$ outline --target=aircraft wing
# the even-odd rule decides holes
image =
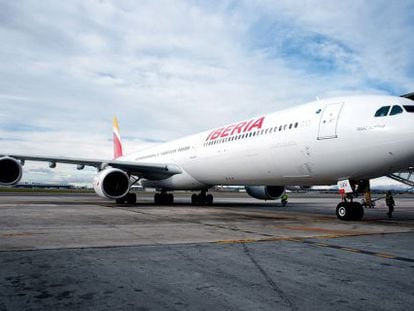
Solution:
[[[162,179],[167,178],[173,175],[182,173],[182,170],[176,164],[162,163],[155,163],[137,162],[117,160],[87,159],[79,158],[63,157],[31,156],[7,154],[9,155],[0,155],[0,158],[6,156],[22,161],[37,161],[48,162],[52,164],[51,168],[57,163],[73,164],[78,165],[78,169],[81,169],[85,166],[90,166],[95,167],[99,170],[109,167],[117,168],[136,176],[151,179]]]

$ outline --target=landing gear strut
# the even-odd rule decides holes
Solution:
[[[154,203],[157,205],[170,205],[174,203],[174,197],[172,193],[168,193],[164,191],[159,192],[161,193],[156,193],[154,196]]]
[[[201,194],[192,194],[191,199],[191,204],[194,205],[212,205],[213,203],[213,196],[210,194],[206,194],[206,192],[207,191],[203,190],[199,193]]]

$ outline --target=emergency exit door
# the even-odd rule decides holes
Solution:
[[[319,126],[318,135],[318,140],[337,138],[337,127],[340,114],[342,109],[343,103],[334,103],[332,104],[328,104],[324,109],[321,115]]]

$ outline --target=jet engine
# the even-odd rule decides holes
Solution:
[[[123,197],[129,192],[130,188],[130,180],[128,174],[122,170],[115,168],[107,168],[99,173],[94,179],[93,185],[96,193],[100,196],[105,198],[114,199],[118,199]]]
[[[16,184],[21,180],[22,176],[22,167],[21,162],[13,158],[6,156],[0,158],[0,185],[5,186],[12,186]]]
[[[285,186],[246,186],[245,188],[247,193],[251,196],[257,199],[264,200],[274,200],[279,198],[285,191]]]

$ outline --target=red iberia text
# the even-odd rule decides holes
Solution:
[[[210,140],[214,140],[220,138],[224,138],[230,136],[248,132],[255,130],[261,129],[263,125],[264,120],[264,116],[257,119],[253,119],[248,121],[244,121],[214,130],[207,136],[206,141]]]

